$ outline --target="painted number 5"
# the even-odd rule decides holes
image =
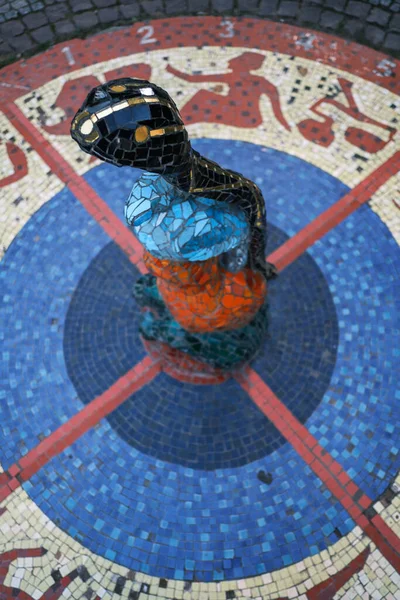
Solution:
[[[221,25],[224,27],[225,31],[220,33],[220,36],[226,38],[232,38],[234,35],[234,26],[232,22],[228,20],[221,22]]]
[[[144,26],[143,26],[138,29],[138,34],[143,33],[143,36],[141,40],[140,39],[140,44],[145,44],[154,43],[158,40],[157,39],[151,36],[154,34],[154,30],[153,26],[150,25],[146,26],[148,25]]]

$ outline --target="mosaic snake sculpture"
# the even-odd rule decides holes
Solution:
[[[259,347],[266,328],[266,281],[277,274],[276,268],[265,260],[266,221],[264,200],[258,187],[240,174],[221,167],[216,163],[205,158],[192,148],[187,132],[176,105],[167,92],[155,84],[142,80],[124,78],[111,81],[92,90],[72,121],[71,135],[83,151],[119,167],[135,167],[146,171],[134,185],[125,207],[126,220],[145,249],[144,260],[151,274],[140,278],[135,287],[135,296],[140,305],[153,309],[145,314],[140,329],[145,340],[156,340],[218,368],[228,369],[250,359]]]

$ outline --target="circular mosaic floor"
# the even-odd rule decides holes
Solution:
[[[1,120],[2,248],[0,310],[1,363],[0,414],[0,598],[130,598],[221,599],[232,598],[353,598],[369,592],[373,598],[397,598],[399,561],[398,407],[400,230],[399,63],[376,52],[326,35],[259,20],[188,17],[152,22],[61,44],[39,56],[0,70],[0,83],[4,104]],[[196,385],[173,380],[147,355],[138,335],[139,310],[132,296],[132,285],[143,270],[140,246],[123,222],[123,205],[140,171],[114,168],[83,155],[69,137],[69,120],[90,88],[119,75],[148,78],[168,90],[178,103],[194,145],[203,155],[249,177],[262,189],[267,205],[269,259],[277,265],[280,276],[269,285],[269,332],[262,351],[250,368],[220,385]]]

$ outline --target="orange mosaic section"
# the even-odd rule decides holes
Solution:
[[[194,263],[188,262],[177,263],[155,258],[150,253],[144,253],[144,261],[149,270],[158,278],[158,288],[169,310],[178,323],[188,331],[202,333],[218,330],[229,330],[244,326],[251,321],[263,304],[267,292],[265,280],[261,273],[246,269],[238,273],[231,273],[224,270],[219,266],[217,257],[201,262]]]

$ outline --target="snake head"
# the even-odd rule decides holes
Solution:
[[[83,151],[117,166],[130,166],[162,174],[177,174],[189,164],[192,150],[180,113],[174,102],[166,91],[149,81],[129,78],[121,78],[110,81],[91,90],[82,106],[75,115],[71,124],[71,135]]]

